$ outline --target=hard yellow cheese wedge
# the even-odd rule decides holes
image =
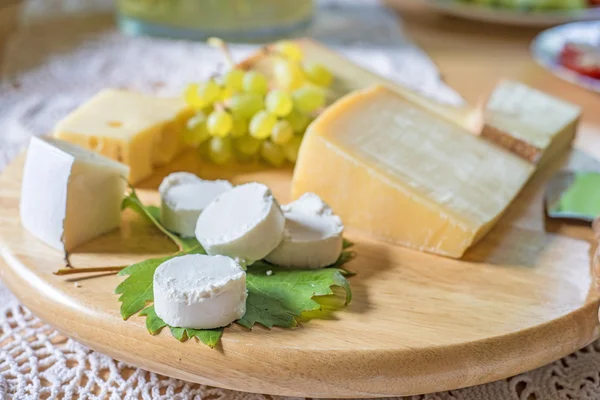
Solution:
[[[162,98],[124,90],[107,89],[102,91],[58,123],[55,129],[54,136],[97,152],[117,161],[127,164],[130,168],[130,182],[136,183],[150,176],[154,166],[162,165],[172,160],[183,148],[181,132],[190,113],[183,100],[178,98]]]
[[[489,230],[534,172],[535,167],[524,159],[431,114],[406,100],[391,90],[381,86],[350,94],[325,110],[309,128],[302,143],[293,178],[292,194],[295,199],[306,192],[313,192],[322,197],[342,219],[345,225],[371,235],[378,239],[420,250],[452,257],[459,257]]]
[[[532,162],[543,164],[553,158],[556,153],[555,149],[563,148],[573,141],[581,114],[581,109],[577,106],[529,87],[521,83],[507,80],[499,83],[491,94],[485,109],[482,136],[490,139]]]

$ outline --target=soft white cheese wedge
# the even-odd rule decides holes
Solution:
[[[279,245],[283,237],[285,219],[278,203],[267,186],[259,183],[247,183],[233,188],[216,198],[202,213],[198,219],[195,233],[197,239],[209,255],[219,254],[228,256],[247,264],[263,258]]]
[[[20,204],[20,214],[22,223],[26,230],[47,244],[59,250],[69,251],[81,244],[120,226],[121,204],[130,170],[127,166],[75,145],[57,139],[32,137],[29,147],[23,174]]]
[[[306,193],[297,200],[281,207],[286,219],[284,237],[281,243],[265,259],[274,264],[291,267],[306,268],[321,268],[335,263],[342,252],[344,227],[340,219],[320,197],[312,193]]]
[[[246,285],[246,274],[237,262],[229,257],[192,254],[173,258],[161,264],[155,272],[153,279],[154,307],[157,315],[165,322],[171,326],[198,329],[211,329],[225,326],[245,315],[247,294]]]
[[[176,172],[165,177],[159,187],[159,192],[161,196],[161,221],[166,228],[184,237],[194,237],[196,224],[198,217],[207,205],[224,192],[232,188],[232,185],[228,181],[222,180],[211,181],[202,179],[191,173],[185,172]]]

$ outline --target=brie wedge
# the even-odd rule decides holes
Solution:
[[[184,237],[194,237],[196,224],[198,217],[207,205],[218,196],[222,193],[232,188],[232,186],[228,181],[222,180],[211,181],[207,180],[203,180],[191,173],[185,172],[176,172],[165,177],[159,187],[159,192],[161,196],[161,222],[167,229]]]
[[[267,186],[259,183],[249,183],[232,188],[215,199],[199,216],[195,231],[196,237],[209,255],[221,254],[234,258],[246,264],[262,259],[279,245],[283,237],[285,219],[278,203]]]
[[[24,169],[20,205],[20,213],[23,226],[32,234],[47,244],[59,250],[69,251],[81,244],[120,226],[121,204],[129,171],[127,166],[80,147],[57,139],[33,137],[30,143]]]
[[[238,263],[229,257],[221,256],[210,256],[198,254],[192,254],[172,258],[160,265],[155,272],[153,279],[154,307],[157,315],[170,326],[197,329],[211,329],[225,326],[242,317],[246,311],[246,275]]]
[[[335,263],[342,252],[343,238],[343,225],[340,218],[334,214],[330,207],[319,197],[312,193],[306,193],[297,200],[287,205],[282,206],[282,210],[286,219],[284,237],[281,243],[265,258],[269,262],[283,266],[303,268],[321,268]]]

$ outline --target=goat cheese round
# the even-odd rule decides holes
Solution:
[[[233,188],[220,195],[204,210],[198,219],[195,232],[197,239],[209,255],[219,254],[228,256],[247,264],[263,258],[279,245],[283,237],[285,219],[278,203],[267,186],[259,183],[248,183]]]
[[[290,267],[307,268],[321,268],[335,263],[342,252],[344,227],[340,219],[320,197],[312,193],[306,193],[297,200],[287,205],[282,206],[282,210],[286,219],[284,239],[265,259],[274,264]]]
[[[229,257],[221,256],[210,256],[198,254],[192,254],[172,258],[160,265],[155,272],[153,280],[154,306],[157,315],[170,326],[197,329],[211,329],[225,326],[245,315],[247,294],[246,285],[246,274],[237,262]]]
[[[194,233],[198,217],[207,205],[219,195],[227,190],[231,189],[232,185],[228,181],[222,180],[211,181],[201,179],[192,173],[184,172],[176,172],[165,177],[159,187],[159,192],[161,196],[161,222],[167,229],[184,237],[194,237]]]

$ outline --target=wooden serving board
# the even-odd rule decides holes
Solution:
[[[18,210],[23,155],[0,176],[0,277],[32,312],[65,334],[104,354],[146,369],[190,381],[244,391],[283,395],[318,397],[362,397],[418,394],[452,389],[489,382],[533,369],[573,352],[599,336],[598,295],[593,288],[591,265],[593,236],[590,227],[561,225],[544,219],[542,196],[545,182],[560,167],[600,169],[600,163],[575,150],[568,158],[536,174],[496,227],[461,260],[443,258],[382,243],[348,232],[347,236],[355,242],[356,258],[347,267],[358,274],[350,280],[354,296],[352,303],[329,318],[311,320],[292,330],[255,327],[251,332],[236,325],[225,330],[221,346],[214,350],[193,340],[180,344],[166,330],[156,337],[148,334],[141,316],[123,322],[114,288],[124,278],[112,275],[97,277],[61,277],[51,274],[64,265],[61,254],[32,237],[20,225]],[[172,244],[138,216],[127,210],[121,229],[82,246],[72,257],[72,263],[79,267],[123,265],[174,251]],[[155,190],[163,176],[173,171],[188,170],[208,179],[225,178],[237,183],[257,180],[268,184],[282,203],[288,200],[291,169],[278,170],[244,166],[219,167],[201,163],[194,153],[188,153],[139,186],[144,201],[156,204],[159,199]]]

